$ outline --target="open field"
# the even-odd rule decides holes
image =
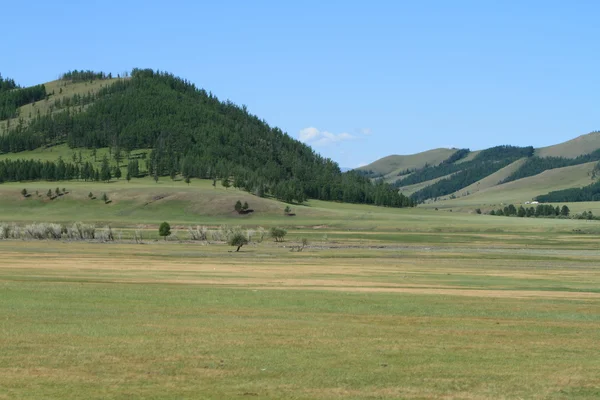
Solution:
[[[214,188],[206,181],[196,181],[189,187],[178,182],[149,183],[142,180],[136,184],[115,183],[115,199],[121,190],[138,190],[141,201],[159,187],[204,200],[160,200],[151,211],[124,213],[119,203],[98,205],[100,211],[80,207],[79,192],[87,193],[87,184],[72,185],[72,193],[53,204],[8,208],[7,193],[2,193],[1,217],[21,221],[34,221],[48,213],[46,220],[106,221],[126,231],[140,225],[155,233],[157,222],[167,219],[180,230],[188,224],[287,226],[289,233],[283,244],[267,240],[245,246],[237,253],[223,243],[188,242],[178,231],[179,240],[111,243],[0,240],[0,399],[244,398],[287,399],[442,398],[455,399],[591,399],[600,397],[600,249],[598,221],[505,218],[419,209],[401,210],[313,201],[306,206],[296,206],[297,218],[282,217],[279,202],[262,198],[261,211],[247,218],[221,213],[217,199],[227,202],[243,194],[232,189]],[[305,237],[310,245],[301,252],[289,251]],[[198,213],[190,213],[189,204],[197,204]]]
[[[600,312],[600,250],[570,250],[572,238],[564,238],[564,247],[541,244],[517,251],[499,241],[486,247],[487,238],[475,238],[476,247],[457,238],[455,243],[406,244],[399,241],[315,241],[302,253],[288,251],[292,242],[255,244],[233,254],[226,245],[150,242],[145,245],[43,242],[0,242],[4,262],[0,268],[2,303],[0,310],[0,399],[75,398],[234,398],[248,396],[277,399],[448,398],[481,399],[510,398],[597,398],[600,394]]]

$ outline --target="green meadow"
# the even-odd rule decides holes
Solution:
[[[296,216],[284,216],[285,204],[196,179],[189,186],[181,181],[143,179],[102,184],[85,182],[0,184],[0,221],[20,225],[37,222],[109,224],[124,236],[117,242],[49,240],[0,240],[0,399],[220,399],[243,398],[286,399],[592,399],[600,397],[600,225],[599,221],[497,217],[424,208],[394,209],[313,201],[291,207]],[[243,230],[282,226],[289,232],[283,242],[253,240],[239,251],[219,240],[190,241],[187,226],[241,226]],[[159,240],[157,229],[161,221],[170,221],[174,233],[167,241]],[[244,216],[236,214],[232,206],[239,198],[256,211]],[[131,240],[131,231],[138,229],[148,232],[141,244]],[[51,200],[44,193],[64,186],[68,193]],[[26,199],[19,193],[24,186],[34,195]],[[308,239],[308,246],[297,252],[302,239]],[[106,192],[112,203],[98,200]],[[98,199],[88,199],[90,190]]]

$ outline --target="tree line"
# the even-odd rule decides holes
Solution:
[[[51,161],[27,160],[0,160],[0,182],[39,181],[61,181],[81,179],[87,181],[102,181],[101,171],[93,166],[90,162],[79,164],[64,161],[61,159],[55,162]]]
[[[596,201],[600,201],[600,180],[587,186],[580,188],[575,188],[553,191],[543,195],[537,196],[535,200],[542,202],[573,202]]]
[[[68,80],[74,82],[83,82],[97,80],[112,79],[112,73],[106,74],[103,72],[97,72],[89,70],[75,70],[62,73],[59,79],[64,80]]]
[[[46,98],[46,89],[44,85],[38,85],[28,88],[21,88],[15,87],[11,90],[6,90],[0,91],[0,120],[4,120],[6,119],[18,117],[18,108],[24,105],[32,103],[40,100]],[[13,81],[5,87],[9,87],[15,82]]]
[[[557,205],[556,207],[548,204],[539,204],[535,207],[532,206],[528,207],[523,207],[522,205],[517,208],[512,204],[509,205],[497,210],[490,211],[489,215],[505,216],[528,217],[559,217],[557,216],[568,217],[570,214],[569,206],[563,205],[562,208]]]
[[[262,195],[270,194],[281,200],[303,202],[306,198],[382,205],[394,207],[412,206],[415,202],[400,194],[388,183],[372,183],[369,178],[354,172],[343,174],[336,163],[315,153],[311,148],[248,112],[245,106],[239,106],[229,101],[222,102],[215,96],[187,81],[164,72],[134,69],[130,79],[117,81],[99,90],[94,101],[80,113],[68,108],[60,112],[35,117],[26,125],[13,126],[6,134],[0,137],[0,152],[17,152],[66,142],[72,148],[94,148],[107,147],[127,151],[143,148],[152,149],[148,162],[148,173],[156,177],[181,174],[188,178],[226,179],[246,190]]]

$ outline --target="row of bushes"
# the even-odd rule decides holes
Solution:
[[[122,240],[123,232],[119,230],[114,230],[109,226],[98,228],[94,225],[79,222],[70,225],[51,223],[36,223],[20,226],[16,224],[0,223],[0,239],[47,240],[89,240],[107,241]],[[187,227],[188,240],[199,241],[231,242],[233,238],[243,236],[247,242],[261,243],[268,236],[282,242],[288,231],[280,228],[272,228],[269,232],[262,227],[254,229],[243,229],[239,226],[231,226],[223,225],[216,229],[210,229],[204,226]],[[149,234],[142,230],[134,230],[132,239],[139,243],[149,238]],[[165,237],[170,236],[175,239],[179,239],[176,234],[172,235],[169,225],[162,224],[158,235]]]
[[[69,240],[88,240],[111,241],[115,241],[115,234],[110,226],[99,228],[92,224],[84,224],[79,222],[68,226],[63,224],[47,223],[35,223],[23,226],[19,226],[15,224],[0,223],[0,239],[24,239],[47,240],[58,240],[62,239]],[[117,239],[121,239],[121,234],[119,231]]]

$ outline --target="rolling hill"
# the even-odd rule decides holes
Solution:
[[[377,175],[369,173],[377,171],[388,182],[396,186],[400,192],[421,203],[434,204],[438,207],[469,206],[481,206],[509,201],[530,201],[541,195],[540,199],[551,199],[546,194],[552,192],[554,197],[574,201],[587,201],[596,199],[593,194],[598,190],[587,187],[593,184],[600,168],[600,132],[593,132],[556,145],[528,150],[506,146],[470,152],[457,160],[452,159],[457,149],[438,149],[409,156],[388,156],[359,169],[368,176],[377,179]],[[408,160],[428,160],[428,165],[413,163],[413,168],[409,174],[398,176],[397,172],[398,168],[390,162],[396,159],[401,161]],[[502,148],[506,148],[508,152],[497,152]],[[438,155],[437,159],[428,155]],[[567,189],[575,191],[559,192]],[[439,159],[446,155],[446,159]]]
[[[165,176],[188,180],[192,178],[218,180],[224,185],[232,185],[261,197],[268,196],[290,203],[302,203],[309,198],[315,199],[396,207],[413,206],[414,202],[397,192],[391,185],[381,182],[374,183],[362,174],[351,171],[343,174],[336,163],[319,155],[311,148],[248,112],[245,106],[240,107],[230,101],[221,101],[213,94],[169,73],[144,69],[134,69],[129,77],[114,79],[110,74],[88,71],[69,71],[58,80],[30,88],[21,88],[11,80],[3,80],[0,91],[0,102],[4,119],[0,139],[0,181],[62,180],[109,181],[114,177],[125,176],[132,180],[149,175],[156,180]],[[66,145],[73,156],[40,161],[31,154],[48,154],[48,149],[57,149],[56,155],[63,153]],[[90,148],[94,154],[84,154]]]

